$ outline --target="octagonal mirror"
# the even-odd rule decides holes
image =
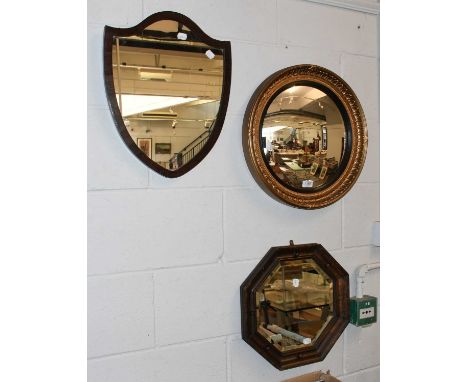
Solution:
[[[105,27],[104,46],[104,66],[106,90],[109,104],[118,130],[125,143],[135,156],[147,166],[166,177],[178,177],[195,167],[209,152],[219,136],[224,120],[229,96],[231,69],[230,42],[213,39],[207,35],[188,17],[174,12],[161,12],[152,15],[133,28],[121,28]]]
[[[277,368],[281,370],[323,360],[349,322],[349,280],[346,272],[320,244],[292,245],[282,247],[273,247],[241,286],[242,326],[243,339],[248,343]]]

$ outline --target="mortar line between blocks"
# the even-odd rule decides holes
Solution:
[[[342,362],[342,369],[343,375],[346,375],[346,362],[347,344],[347,336],[346,329],[343,336],[343,343]]]
[[[157,348],[153,347],[148,347],[146,348],[138,349],[125,351],[121,352],[111,353],[87,358],[87,361],[97,361],[105,359],[113,358],[117,358],[123,356],[135,354],[146,353],[153,351]]]
[[[155,348],[157,343],[156,336],[156,280],[155,278],[156,276],[154,272],[152,274],[153,295],[152,303],[153,307],[153,345]]]
[[[341,250],[345,249],[344,248],[344,234],[345,218],[344,199],[342,199],[341,202],[341,241]]]
[[[352,4],[347,4],[347,2],[332,0],[305,0],[318,5],[320,5],[332,8],[337,8],[343,10],[361,13],[365,15],[371,15],[375,16],[380,15],[380,3],[375,9],[371,6],[366,7]]]
[[[102,273],[91,274],[87,276],[88,278],[107,277],[112,277],[127,276],[139,274],[145,274],[162,271],[167,270],[182,269],[180,270],[187,269],[191,269],[201,267],[206,267],[215,265],[219,264],[219,261],[215,261],[213,262],[206,263],[187,265],[181,265],[169,266],[165,267],[144,269],[140,270],[126,271]]]
[[[111,353],[92,357],[88,357],[87,361],[97,361],[106,359],[110,359],[122,357],[130,355],[147,353],[168,348],[186,346],[186,345],[199,344],[213,342],[217,340],[224,339],[228,338],[231,335],[224,335],[218,336],[205,338],[196,340],[191,340],[184,342],[180,342],[176,343],[145,348],[114,353]]]
[[[231,382],[232,381],[232,377],[231,358],[231,349],[230,347],[231,343],[230,338],[228,335],[226,338],[226,380],[227,382]]]
[[[340,51],[341,55],[340,56],[344,54],[344,55],[360,57],[368,58],[373,59],[379,60],[379,55],[374,55],[376,56],[366,54],[356,53],[345,51]]]
[[[231,334],[223,334],[225,335],[213,336],[215,337],[210,337],[199,339],[190,340],[182,342],[177,342],[169,344],[163,344],[155,347],[156,351],[158,349],[165,349],[174,347],[178,347],[187,345],[196,344],[201,344],[206,343],[213,342],[217,340],[225,339]]]
[[[354,371],[348,374],[347,373],[343,373],[343,375],[339,375],[336,377],[350,377],[361,374],[363,372],[369,371],[380,368],[380,362],[379,364],[365,368]]]
[[[275,30],[276,33],[275,38],[276,45],[278,45],[279,41],[279,27],[278,29],[279,22],[278,5],[278,0],[276,0],[275,3],[275,8],[276,6],[275,13],[276,17]]]
[[[359,245],[355,246],[343,247],[342,250],[355,249],[363,248],[368,247],[373,248],[373,247],[377,248],[381,248],[370,243],[368,244]]]
[[[222,253],[220,259],[220,260],[222,264],[226,264],[225,253],[225,202],[225,191],[224,189],[222,190],[221,201],[222,206],[221,211],[221,222],[222,242]]]
[[[198,264],[184,265],[178,265],[165,267],[144,269],[140,270],[126,271],[114,272],[102,273],[90,274],[86,276],[89,278],[97,278],[101,277],[103,278],[107,277],[111,278],[113,277],[128,276],[142,274],[155,273],[160,271],[169,270],[180,270],[206,267],[210,266],[219,265],[219,261],[212,262]],[[224,265],[255,262],[256,261],[258,262],[260,258],[256,258],[254,259],[250,259],[226,262]],[[339,248],[335,250],[340,250]]]
[[[343,56],[344,52],[340,52],[339,55],[339,73],[342,78],[343,76]]]
[[[214,191],[231,190],[235,190],[252,189],[252,186],[246,186],[242,185],[236,186],[195,186],[157,187],[153,187],[150,185],[146,187],[139,187],[117,188],[107,188],[93,189],[89,189],[86,191],[91,193],[108,192],[133,191],[159,191],[170,192],[182,190]]]

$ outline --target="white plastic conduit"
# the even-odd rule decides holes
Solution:
[[[380,262],[365,264],[364,264],[357,269],[356,276],[356,297],[358,298],[362,298],[363,296],[363,285],[365,281],[365,275],[368,271],[381,268],[380,267]]]

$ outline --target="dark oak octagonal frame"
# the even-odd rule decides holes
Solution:
[[[120,135],[131,152],[142,162],[151,169],[164,176],[170,178],[178,177],[186,173],[195,167],[209,152],[217,141],[224,123],[229,98],[231,79],[231,46],[229,41],[222,41],[214,39],[209,36],[188,17],[176,12],[164,11],[153,14],[134,27],[126,28],[118,28],[105,26],[104,33],[104,78],[108,102],[115,124]],[[197,41],[202,42],[212,47],[223,51],[223,85],[217,117],[208,140],[198,154],[183,166],[173,171],[164,168],[153,161],[142,152],[135,143],[128,132],[120,112],[115,95],[112,65],[112,44],[114,36],[123,37],[141,34],[145,28],[154,23],[162,20],[171,20],[179,22],[190,29],[190,35],[197,39]]]
[[[270,363],[280,370],[284,370],[317,362],[322,361],[334,345],[348,324],[350,319],[349,306],[349,275],[342,267],[327,251],[321,244],[303,244],[275,247],[271,248],[242,284],[240,288],[242,338]],[[286,260],[297,260],[300,259],[312,259],[333,281],[333,306],[334,316],[324,329],[311,348],[291,350],[282,353],[257,332],[256,311],[256,291],[280,262]]]
[[[273,74],[260,84],[252,96],[246,109],[243,125],[243,145],[244,155],[250,171],[256,181],[264,191],[275,199],[285,204],[304,209],[315,209],[327,206],[339,200],[349,191],[356,181],[364,165],[368,140],[365,116],[359,100],[349,85],[337,75],[329,70],[316,65],[298,65],[283,69]],[[297,85],[313,86],[323,91],[334,100],[342,116],[345,125],[346,145],[338,177],[329,184],[311,191],[305,191],[294,189],[281,181],[273,174],[265,160],[262,152],[260,139],[263,120],[269,105],[278,94],[288,88]]]

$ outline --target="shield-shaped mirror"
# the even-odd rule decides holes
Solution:
[[[224,122],[230,92],[231,62],[230,42],[213,39],[206,34],[188,17],[174,12],[162,12],[151,15],[135,27],[123,28],[105,27],[104,40],[104,76],[108,102],[118,131],[127,146],[139,160],[158,173],[169,178],[181,176],[194,167],[206,156],[216,142]]]

